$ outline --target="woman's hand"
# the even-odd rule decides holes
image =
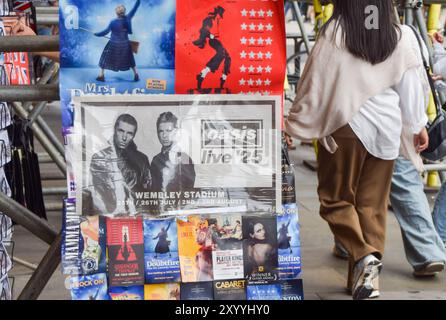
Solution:
[[[424,127],[423,130],[419,133],[420,134],[414,135],[414,145],[417,152],[420,153],[427,149],[429,145],[429,138],[426,127],[425,129]]]
[[[428,35],[431,40],[433,44],[438,43],[443,44],[445,39],[443,38],[445,37],[438,32],[433,33],[435,34],[428,34]]]
[[[431,76],[434,81],[438,81],[443,80],[445,79],[443,77],[439,75],[434,74]]]

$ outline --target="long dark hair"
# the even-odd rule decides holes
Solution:
[[[342,31],[342,37],[343,41],[350,53],[357,57],[367,61],[373,64],[377,64],[386,60],[393,53],[396,48],[401,35],[401,31],[397,23],[394,10],[394,5],[392,0],[332,0],[334,7],[333,15],[327,23],[321,28],[321,35],[325,34],[328,24],[335,23],[336,31],[341,25]],[[379,19],[379,24],[378,29],[372,29],[366,28],[365,22],[367,17],[366,10],[370,6],[374,6],[378,9]]]

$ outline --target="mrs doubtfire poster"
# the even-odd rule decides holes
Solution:
[[[103,0],[99,1],[83,0],[60,0],[60,35],[61,69],[60,79],[63,126],[67,127],[72,126],[73,114],[70,104],[72,97],[91,94],[101,94],[112,95],[128,93],[133,94],[145,94],[174,93],[175,10],[176,6],[175,0]]]

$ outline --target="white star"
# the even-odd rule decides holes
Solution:
[[[273,16],[273,12],[271,9],[267,11],[267,15],[268,17],[272,17]]]
[[[241,26],[241,30],[247,30],[247,26],[248,27],[246,23],[243,23]]]
[[[258,16],[260,17],[264,17],[265,13],[265,11],[263,11],[262,9],[258,11]]]
[[[272,53],[268,51],[265,55],[266,59],[272,59]]]
[[[257,12],[253,9],[251,10],[250,10],[249,14],[250,12],[250,17],[255,17],[256,13]]]
[[[272,40],[269,36],[265,41],[267,45],[271,45],[272,44]]]
[[[242,78],[242,79],[239,80],[239,84],[242,86],[244,86],[246,82],[246,80]]]
[[[260,79],[259,78],[256,82],[257,86],[261,86],[262,84],[262,80]]]
[[[247,16],[248,12],[246,9],[244,9],[241,11],[241,15],[245,17]]]
[[[254,84],[254,82],[252,78],[251,77],[248,81],[248,85],[251,86],[255,85]]]
[[[257,68],[257,72],[260,73],[263,71],[263,67],[262,66],[258,66]]]
[[[264,83],[267,87],[268,86],[271,84],[271,80],[267,79],[264,81]]]
[[[267,73],[271,73],[272,69],[269,65],[266,67],[265,68],[265,72]]]
[[[266,95],[270,95],[270,91],[264,91],[263,94]]]
[[[246,45],[247,43],[247,39],[244,37],[240,39],[241,43],[241,44]]]
[[[244,59],[247,57],[247,53],[244,51],[243,50],[240,54],[241,58]]]
[[[273,29],[273,25],[270,23],[267,25],[266,26],[267,31],[272,31]]]
[[[262,92],[259,91],[255,92],[255,95],[261,95],[261,93]]]
[[[262,52],[258,52],[258,59],[263,59],[263,53]]]
[[[256,41],[256,39],[252,37],[249,39],[249,43],[250,45],[254,45]]]
[[[264,41],[264,40],[261,36],[259,39],[258,37],[257,43],[258,41],[258,45],[263,45]]]
[[[247,92],[247,95],[253,95],[253,92],[249,91],[251,92]]]
[[[247,68],[243,65],[240,67],[240,72],[245,73]]]
[[[252,59],[256,58],[255,57],[255,54],[252,50],[249,54],[249,58]]]
[[[255,31],[255,27],[256,27],[254,23],[251,23],[249,26],[250,31]]]
[[[258,31],[263,31],[264,30],[264,26],[263,23],[260,23],[258,26]]]
[[[251,65],[248,69],[249,73],[253,73],[255,70],[254,66]]]

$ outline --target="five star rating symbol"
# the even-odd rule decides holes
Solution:
[[[241,45],[249,46],[250,50],[246,52],[246,48],[240,52],[240,58],[249,61],[248,64],[244,64],[239,67],[240,73],[245,75],[237,81],[241,87],[247,88],[253,90],[248,92],[240,92],[246,94],[258,94],[268,95],[272,92],[265,89],[273,84],[270,78],[266,78],[266,74],[272,74],[273,68],[269,65],[258,65],[265,60],[272,60],[273,55],[271,51],[267,51],[265,46],[273,46],[273,36],[266,37],[266,32],[273,32],[274,26],[271,19],[274,15],[274,10],[270,10],[249,8],[243,8],[240,12],[245,21],[241,22],[240,27],[242,34],[240,41]],[[260,34],[256,38],[255,34]],[[251,50],[257,48],[257,50]]]

